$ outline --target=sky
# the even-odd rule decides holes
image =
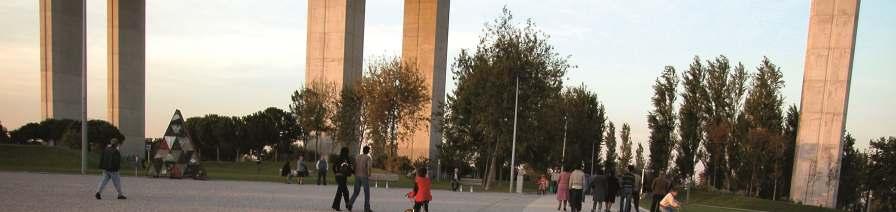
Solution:
[[[500,17],[502,6],[509,8],[517,20],[532,19],[540,29],[550,35],[550,42],[561,55],[568,55],[575,66],[565,77],[565,86],[583,85],[596,93],[606,106],[609,119],[618,124],[631,123],[633,141],[645,144],[649,133],[646,122],[654,80],[667,64],[684,71],[696,54],[706,61],[721,54],[753,71],[764,55],[782,68],[786,85],[783,91],[786,105],[799,104],[808,26],[809,0],[773,1],[696,1],[637,0],[627,1],[597,0],[453,0],[450,9],[448,44],[449,65],[461,49],[475,48],[485,23]],[[146,137],[161,137],[173,110],[180,109],[187,117],[207,114],[244,115],[272,106],[288,109],[291,93],[303,85],[306,41],[307,2],[290,0],[251,1],[247,0],[147,0],[146,51]],[[885,136],[896,136],[896,98],[896,88],[891,83],[896,79],[896,12],[896,0],[866,0],[861,3],[846,127],[857,139],[859,148],[865,148],[870,139]],[[0,122],[11,130],[40,119],[39,4],[32,0],[7,0],[0,3],[0,90]],[[107,119],[106,14],[106,0],[87,0],[88,116],[92,119]],[[403,0],[369,0],[366,6],[364,61],[378,57],[400,55]],[[446,89],[448,94],[454,88],[449,66]]]

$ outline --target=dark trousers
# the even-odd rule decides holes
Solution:
[[[428,205],[429,201],[425,201],[421,202],[415,202],[414,207],[414,211],[416,212],[420,212],[422,206],[422,209],[428,212],[429,212]]]
[[[651,205],[651,212],[659,212],[660,208],[659,207],[659,203],[662,199],[665,196],[661,194],[653,194],[653,201]]]
[[[581,211],[582,205],[583,199],[584,201],[583,193],[582,189],[570,189],[569,192],[569,203],[571,208],[573,212],[576,212]]]
[[[328,173],[324,170],[322,171],[318,171],[317,185],[327,185],[326,178],[326,174]]]
[[[336,193],[333,201],[332,208],[336,209],[340,208],[340,202],[343,198],[346,206],[348,209],[349,205],[349,192],[347,188],[347,180],[345,176],[340,176],[338,175],[334,178],[336,178],[337,187],[337,191]]]
[[[639,209],[640,191],[636,190],[635,190],[632,195],[634,207],[633,206],[634,210],[632,211],[640,211]]]

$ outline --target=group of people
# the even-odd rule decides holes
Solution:
[[[297,184],[304,184],[304,178],[308,176],[310,172],[308,167],[304,161],[304,156],[300,155],[297,159],[295,169],[292,168],[290,161],[286,161],[281,169],[281,176],[286,177],[286,184],[290,184],[295,176]],[[326,156],[321,156],[319,160],[316,162],[317,172],[317,185],[327,185],[326,177],[328,172],[328,164]]]
[[[551,170],[551,181],[547,183],[547,176],[542,176],[538,181],[540,194],[544,193],[547,187],[551,190],[555,190],[558,203],[557,211],[566,211],[568,206],[572,212],[580,212],[585,199],[585,194],[591,192],[593,201],[591,211],[609,211],[616,200],[619,196],[619,212],[637,211],[642,190],[641,177],[635,170],[634,166],[629,166],[622,170],[620,174],[615,173],[613,168],[607,168],[605,172],[598,168],[595,175],[591,176],[584,173],[581,166],[574,168],[572,172],[564,171],[574,167],[568,167],[562,171]],[[675,199],[676,191],[672,189],[671,182],[666,176],[662,175],[654,179],[651,184],[653,200],[650,212],[661,211],[673,211],[680,206]]]
[[[367,146],[362,148],[362,154],[356,156],[353,161],[349,156],[349,149],[344,147],[340,149],[340,153],[333,165],[333,169],[337,185],[337,190],[331,208],[337,211],[341,211],[340,206],[342,200],[344,200],[346,209],[351,210],[362,188],[364,193],[364,212],[371,212],[370,201],[369,177],[371,176],[371,171],[373,160],[369,154],[371,149]],[[419,211],[424,210],[429,212],[429,203],[432,199],[431,190],[431,181],[428,175],[426,167],[419,167],[416,171],[415,183],[412,191],[405,196],[414,202],[413,211]],[[354,191],[349,199],[349,192],[347,186],[347,178],[354,174]]]

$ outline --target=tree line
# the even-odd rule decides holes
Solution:
[[[790,106],[787,112],[783,111],[783,97],[780,90],[784,87],[783,75],[779,67],[764,57],[754,72],[748,72],[741,62],[733,66],[724,55],[703,62],[698,55],[681,75],[671,66],[665,67],[653,86],[654,94],[651,100],[653,108],[648,114],[650,157],[648,168],[653,175],[667,173],[680,183],[700,181],[713,188],[734,191],[740,191],[750,196],[776,199],[788,194],[799,113],[795,106]],[[697,163],[704,165],[703,173],[694,173]]]
[[[40,122],[34,122],[28,123],[14,130],[8,132],[4,126],[0,125],[0,143],[27,144],[41,144],[68,147],[74,149],[81,149],[81,123],[79,120],[65,119],[47,119]],[[98,151],[103,149],[114,138],[122,142],[126,142],[123,134],[112,124],[103,120],[89,120],[87,127],[88,133],[87,137],[88,143],[88,151]]]
[[[785,108],[781,91],[785,85],[780,67],[764,56],[754,71],[748,71],[741,62],[733,66],[726,56],[722,55],[710,60],[702,60],[696,55],[689,67],[679,74],[673,66],[666,66],[653,85],[654,94],[651,98],[653,108],[648,114],[650,156],[648,166],[649,177],[667,173],[678,183],[697,183],[711,188],[741,193],[748,196],[772,199],[788,199],[800,112],[795,104]],[[882,205],[892,204],[893,184],[884,177],[874,185],[889,185],[889,189],[873,190],[861,186],[868,181],[856,180],[862,176],[887,176],[894,173],[892,169],[866,169],[873,164],[880,166],[892,165],[895,160],[886,161],[882,158],[891,158],[893,141],[883,138],[873,141],[871,153],[860,153],[854,149],[851,135],[845,134],[838,207],[845,209],[862,207],[856,204],[859,200],[865,201],[861,195],[876,191],[873,196],[879,197]],[[700,163],[704,168],[702,173],[695,173],[695,168]],[[874,164],[868,161],[875,157],[880,158]]]
[[[521,24],[515,21],[509,10],[504,8],[502,16],[486,24],[477,46],[473,49],[462,49],[450,69],[457,88],[448,94],[442,118],[444,142],[439,148],[442,163],[450,167],[459,167],[462,173],[482,177],[486,188],[492,187],[497,179],[508,179],[513,141],[516,133],[516,164],[528,164],[531,170],[542,172],[548,168],[582,166],[588,171],[599,168],[603,165],[614,166],[616,158],[613,154],[606,159],[600,159],[601,145],[605,138],[615,137],[615,133],[605,130],[614,126],[607,124],[606,107],[599,99],[597,93],[583,85],[567,87],[563,86],[563,78],[574,66],[568,62],[569,56],[562,56],[548,41],[549,36],[538,29],[533,21],[527,20]],[[624,153],[625,158],[631,158],[630,141],[627,137],[628,153]]]

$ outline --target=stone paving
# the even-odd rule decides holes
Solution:
[[[207,181],[160,179],[127,176],[122,178],[123,188],[128,200],[116,200],[114,188],[110,183],[103,194],[103,200],[95,200],[93,196],[100,176],[93,175],[48,174],[17,172],[0,172],[0,211],[8,212],[15,211],[333,211],[330,207],[336,189],[334,185],[324,186],[287,184],[268,182],[225,181]],[[434,200],[429,207],[435,211],[556,211],[556,202],[553,195],[544,196],[479,192],[453,192],[441,190],[433,190]],[[403,188],[371,188],[372,198],[371,202],[373,211],[402,211],[413,204],[402,196],[411,189]],[[363,205],[363,193],[355,204],[355,212]],[[590,200],[585,203],[590,206]]]

